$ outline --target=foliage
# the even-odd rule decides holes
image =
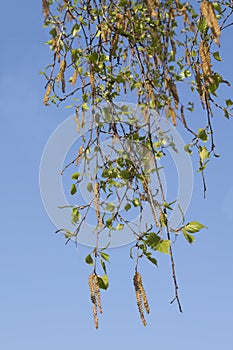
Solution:
[[[136,263],[134,283],[138,308],[143,324],[146,325],[142,305],[150,312],[138,270],[139,259],[144,257],[157,266],[157,251],[170,255],[176,302],[181,310],[173,254],[173,238],[182,232],[186,240],[191,244],[194,240],[193,234],[205,227],[197,222],[182,223],[177,229],[170,226],[167,210],[173,210],[172,203],[167,202],[160,174],[160,162],[168,148],[176,149],[173,141],[160,126],[160,118],[170,119],[174,127],[183,127],[191,137],[190,143],[185,146],[185,150],[191,155],[195,149],[199,157],[199,167],[206,192],[204,171],[212,154],[216,156],[212,123],[212,118],[219,109],[227,119],[232,115],[231,110],[233,102],[228,97],[223,105],[219,104],[217,93],[222,85],[231,85],[220,73],[215,71],[212,61],[221,62],[220,45],[220,33],[231,25],[230,21],[233,11],[232,3],[228,1],[204,1],[192,3],[177,0],[115,1],[42,0],[45,27],[49,28],[50,37],[47,43],[53,54],[53,60],[43,73],[47,81],[44,105],[52,103],[59,106],[61,102],[70,100],[76,114],[75,120],[79,130],[85,125],[89,112],[92,127],[83,138],[83,142],[74,161],[66,166],[84,164],[83,172],[75,172],[72,176],[73,183],[70,190],[71,195],[78,193],[78,184],[88,178],[87,190],[92,194],[92,200],[87,204],[80,203],[72,208],[72,222],[75,226],[74,232],[62,230],[67,240],[73,239],[78,243],[78,234],[93,205],[96,213],[96,246],[84,261],[94,268],[89,281],[95,326],[98,327],[97,309],[102,313],[99,288],[108,289],[108,281],[106,265],[110,256],[98,244],[99,237],[105,229],[111,233],[129,227],[135,237],[135,243],[130,252],[131,259],[135,256]],[[198,130],[193,130],[189,123],[190,115],[196,111],[193,99],[199,102],[203,110],[203,123]],[[137,113],[126,106],[115,103],[125,94],[136,98],[142,118],[138,118]],[[152,226],[142,228],[141,221],[149,207],[154,221]],[[137,209],[140,222],[136,228],[127,217],[127,213]],[[103,152],[103,140],[110,140],[112,152],[110,157]],[[151,175],[156,174],[158,185],[156,190],[151,187]],[[98,274],[99,269],[103,270],[103,275]],[[111,200],[115,195],[118,200]]]

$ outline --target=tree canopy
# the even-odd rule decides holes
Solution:
[[[43,105],[67,103],[74,111],[77,128],[80,132],[88,121],[90,126],[83,137],[75,159],[64,167],[77,166],[73,174],[70,194],[77,197],[77,204],[71,207],[74,231],[60,229],[67,241],[73,240],[78,244],[78,234],[94,207],[96,244],[84,260],[92,269],[88,281],[95,325],[98,329],[98,316],[102,311],[99,289],[108,289],[108,277],[106,264],[109,260],[109,255],[106,251],[111,241],[111,235],[128,228],[136,239],[130,250],[130,258],[135,259],[135,272],[133,281],[138,309],[142,323],[146,326],[145,313],[149,313],[149,307],[139,270],[140,259],[144,258],[157,266],[158,252],[167,254],[170,258],[174,290],[174,301],[178,302],[178,309],[182,311],[178,290],[173,251],[175,239],[181,234],[189,243],[193,243],[195,233],[206,227],[197,221],[186,222],[180,207],[181,223],[176,227],[171,226],[168,213],[179,203],[167,199],[161,174],[163,159],[169,150],[177,151],[173,138],[161,125],[162,120],[170,121],[172,127],[185,129],[191,140],[183,149],[191,156],[194,151],[198,155],[199,171],[202,177],[204,194],[206,190],[204,171],[212,155],[216,157],[213,127],[214,114],[221,112],[226,119],[232,116],[233,101],[229,98],[219,102],[218,93],[223,85],[231,85],[215,68],[214,61],[221,61],[221,33],[231,26],[233,7],[231,1],[209,1],[183,2],[178,0],[114,1],[42,0],[45,27],[49,29],[50,38],[47,42],[52,52],[52,60],[43,73],[47,81]],[[190,119],[200,105],[203,110],[203,124],[194,129]],[[90,201],[84,202],[78,195],[81,181],[87,181],[87,190],[91,193]],[[98,243],[104,232],[109,234],[109,244],[102,246]],[[137,212],[139,219],[136,225],[130,218],[130,212]],[[126,99],[137,103],[136,109],[121,101]],[[107,139],[111,152],[105,152],[104,144]],[[146,221],[149,211],[153,219],[151,224]],[[153,186],[152,176],[156,177],[157,187]]]

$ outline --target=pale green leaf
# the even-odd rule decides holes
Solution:
[[[109,261],[109,255],[106,253],[100,252],[101,257],[102,257],[104,260]]]
[[[81,218],[81,214],[79,212],[77,208],[73,208],[72,213],[72,222],[73,224],[77,223],[80,219]]]
[[[87,189],[90,193],[91,192],[93,191],[93,187],[92,183],[88,183],[87,185]]]
[[[191,233],[199,232],[200,230],[200,229],[204,228],[208,228],[207,227],[200,223],[195,221],[191,222],[190,222],[183,228],[187,231]]]

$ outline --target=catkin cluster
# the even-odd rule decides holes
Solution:
[[[94,273],[93,273],[89,276],[88,283],[90,292],[90,296],[92,304],[92,312],[96,329],[98,329],[98,312],[102,314],[102,310],[100,294],[100,289],[98,283],[98,278],[96,274]]]
[[[144,288],[142,283],[142,279],[140,273],[136,271],[133,279],[134,289],[135,287],[136,299],[140,317],[144,326],[146,326],[146,322],[144,314],[144,309],[148,315],[149,314],[150,310],[148,302]]]
[[[213,38],[216,44],[219,45],[219,39],[221,31],[219,26],[217,18],[214,11],[213,4],[209,1],[204,0],[201,4],[201,12],[204,17],[205,17],[206,21],[212,32]]]

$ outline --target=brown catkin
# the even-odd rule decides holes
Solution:
[[[64,74],[66,67],[66,61],[64,60],[63,59],[60,63],[60,78],[59,76],[61,83],[62,81],[62,92],[65,93],[65,79]],[[58,81],[58,77],[57,75],[57,79]]]
[[[95,286],[95,276],[97,276],[93,273],[89,276],[88,281],[89,288],[90,294],[90,296],[92,304],[92,312],[94,320],[94,323],[97,330],[98,328],[98,317],[97,308],[98,304],[96,299]]]
[[[118,34],[114,34],[113,38],[111,42],[111,48],[110,52],[111,50],[111,55],[115,56],[116,51],[118,46],[119,35]]]
[[[201,12],[204,17],[205,17],[206,21],[212,32],[213,38],[216,44],[219,45],[219,39],[221,31],[219,26],[217,18],[214,11],[213,5],[211,2],[204,0],[201,4]]]
[[[47,0],[42,0],[42,7],[44,15],[45,20],[49,15],[49,5]]]
[[[81,145],[78,151],[78,154],[75,161],[75,162],[76,167],[79,163],[80,159],[83,154],[84,150],[83,146]]]
[[[147,313],[149,313],[150,312],[148,303],[145,291],[142,284],[142,279],[140,273],[136,272],[133,278],[133,282],[135,290],[136,300],[139,312],[140,317],[142,322],[144,326],[146,326],[146,322],[144,314],[144,310],[142,304],[142,300]]]
[[[146,312],[149,314],[150,310],[146,294],[142,283],[142,279],[141,275],[137,272],[137,277],[139,290],[143,301]]]
[[[199,67],[196,66],[196,65],[194,66],[195,72],[196,88],[199,94],[201,99],[203,98],[203,89],[201,76],[200,72]]]
[[[95,84],[94,71],[92,65],[90,68],[90,82],[92,93],[92,97],[94,100],[96,93],[94,92],[96,92],[95,88]]]
[[[153,10],[156,8],[154,7],[158,5],[158,1],[156,0],[147,0],[146,3],[147,1],[147,6],[151,16],[153,17],[157,17],[157,13]]]
[[[208,82],[212,82],[211,74],[212,74],[210,53],[209,48],[209,44],[204,40],[202,40],[199,46],[199,50],[201,59],[201,65],[205,81]]]
[[[74,86],[77,80],[78,72],[77,68],[76,70],[75,68],[71,81],[72,86]]]
[[[97,310],[97,306],[96,304],[92,304],[92,309],[94,320],[95,328],[98,329],[98,317]]]
[[[43,101],[43,103],[45,106],[49,106],[48,99],[49,101],[49,97],[51,93],[52,89],[52,85],[53,84],[49,83],[46,90]]]
[[[99,184],[97,181],[94,186],[94,204],[96,212],[96,215],[99,228],[100,227],[102,226],[102,222],[100,212],[99,200],[100,196],[99,189]]]
[[[169,107],[168,112],[168,114],[171,118],[173,126],[176,127],[177,125],[176,114],[175,110],[171,107]]]
[[[94,275],[94,284],[96,299],[98,308],[100,313],[102,314],[102,307],[101,303],[100,290],[98,282],[98,278],[97,275]]]

